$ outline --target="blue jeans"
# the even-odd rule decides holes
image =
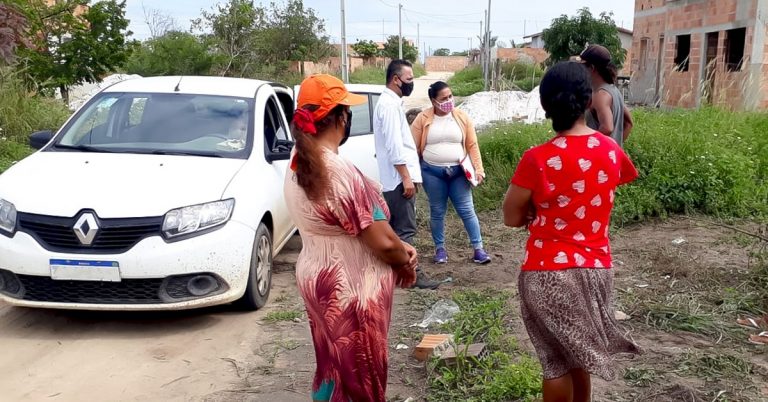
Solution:
[[[444,222],[447,209],[447,201],[450,199],[457,213],[463,222],[473,248],[477,249],[483,247],[479,221],[474,209],[471,184],[466,178],[463,170],[460,165],[448,167],[435,166],[422,161],[421,165],[424,189],[428,196],[431,216],[430,222],[432,235],[436,248],[444,248],[445,244]]]

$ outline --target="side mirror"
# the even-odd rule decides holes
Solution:
[[[49,130],[44,131],[39,131],[32,134],[29,139],[29,144],[32,148],[37,150],[41,149],[51,141],[54,137],[54,133]]]

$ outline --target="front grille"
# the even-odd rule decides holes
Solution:
[[[42,302],[99,304],[158,304],[163,302],[160,297],[160,288],[164,279],[124,279],[120,282],[68,281],[53,280],[48,277],[44,277],[24,275],[16,275],[23,286],[24,292],[22,298],[24,300]]]
[[[19,231],[22,231],[32,236],[45,248],[50,251],[59,252],[99,254],[116,254],[128,251],[140,241],[145,238],[161,234],[163,217],[104,219],[96,218],[99,228],[97,234],[90,245],[83,245],[75,234],[74,227],[83,211],[74,217],[59,217],[22,213],[18,214]]]
[[[177,302],[213,296],[227,291],[229,287],[219,276],[211,273],[190,274],[152,279],[124,279],[120,282],[78,281],[70,280],[54,280],[49,277],[16,274],[10,271],[0,269],[0,293],[19,299],[38,302],[96,304],[156,304]],[[200,275],[211,276],[217,283],[216,289],[203,296],[196,296],[190,293],[187,287],[187,282]]]

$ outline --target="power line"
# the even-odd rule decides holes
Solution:
[[[398,8],[398,5],[392,5],[387,3],[382,0],[378,0],[379,2],[388,7],[394,8]]]
[[[472,16],[482,14],[481,12],[468,13],[462,14],[450,14],[438,15],[430,13],[417,11],[412,9],[406,9],[406,10],[414,13],[432,17],[459,17]]]

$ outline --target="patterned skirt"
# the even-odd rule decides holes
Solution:
[[[618,325],[614,317],[613,300],[613,273],[611,269],[570,269],[555,271],[522,271],[518,283],[521,305],[522,318],[541,363],[545,380],[562,377],[573,369],[583,369],[608,381],[616,378],[612,355],[618,353],[642,353],[640,349]]]

